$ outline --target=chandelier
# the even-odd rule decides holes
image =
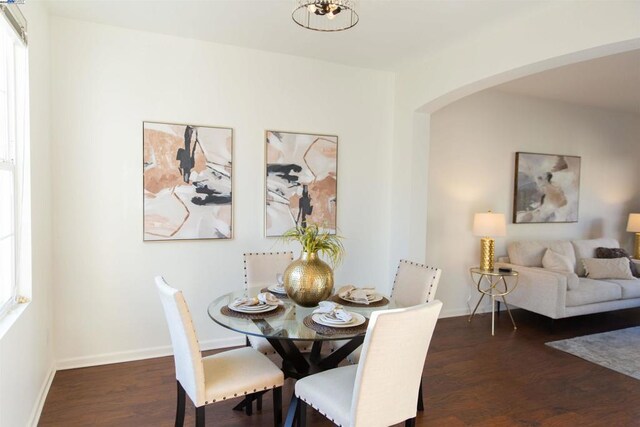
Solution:
[[[352,0],[294,0],[295,5],[292,14],[293,20],[299,25],[305,28],[317,31],[330,32],[340,31],[348,29],[356,25],[360,19],[355,9],[355,5],[356,1]]]

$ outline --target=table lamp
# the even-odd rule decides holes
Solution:
[[[506,224],[504,214],[494,213],[490,211],[486,213],[476,213],[474,217],[473,232],[474,236],[482,237],[481,242],[481,252],[480,269],[488,271],[494,269],[495,247],[495,239],[492,237],[501,237],[506,235]]]
[[[635,233],[634,259],[640,259],[640,213],[631,213],[628,220],[627,231]]]

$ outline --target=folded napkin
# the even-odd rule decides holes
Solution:
[[[352,315],[348,311],[344,310],[343,306],[329,301],[321,301],[318,308],[313,311],[314,314],[323,314],[330,318],[341,321],[348,324],[352,319]]]
[[[280,305],[284,303],[278,298],[276,296],[269,292],[261,292],[263,293],[259,293],[257,297],[260,302],[260,303],[264,304],[273,305]]]
[[[276,281],[279,287],[284,287],[284,285],[283,274],[278,273],[277,275],[276,273]]]
[[[369,297],[376,294],[375,288],[357,288],[352,285],[346,285],[338,290],[338,294],[340,297],[349,299],[359,304],[369,305]]]
[[[278,305],[282,304],[282,301],[272,294],[268,292],[264,292],[259,294],[255,297],[242,297],[236,299],[229,305],[233,307],[250,306],[254,306],[259,304],[274,305]]]

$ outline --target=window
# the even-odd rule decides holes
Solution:
[[[29,191],[28,121],[27,58],[26,47],[21,36],[14,29],[13,15],[8,19],[6,14],[11,13],[5,9],[0,9],[0,20],[0,316],[9,311],[18,302],[18,295],[23,293],[23,284],[27,295],[30,291],[30,271],[30,210]]]

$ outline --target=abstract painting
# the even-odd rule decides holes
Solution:
[[[513,223],[561,223],[578,222],[581,158],[574,156],[527,153],[518,152],[516,156],[516,165],[513,219]]]
[[[144,169],[143,176],[144,198],[144,241],[202,239],[230,239],[232,235],[232,161],[233,129],[226,128],[147,122],[143,122],[143,147]]]
[[[320,228],[331,233],[336,232],[337,180],[337,158],[338,136],[273,131],[266,131],[266,210],[265,227],[267,236],[280,236],[287,230],[295,226],[305,227],[310,223],[318,224]]]

